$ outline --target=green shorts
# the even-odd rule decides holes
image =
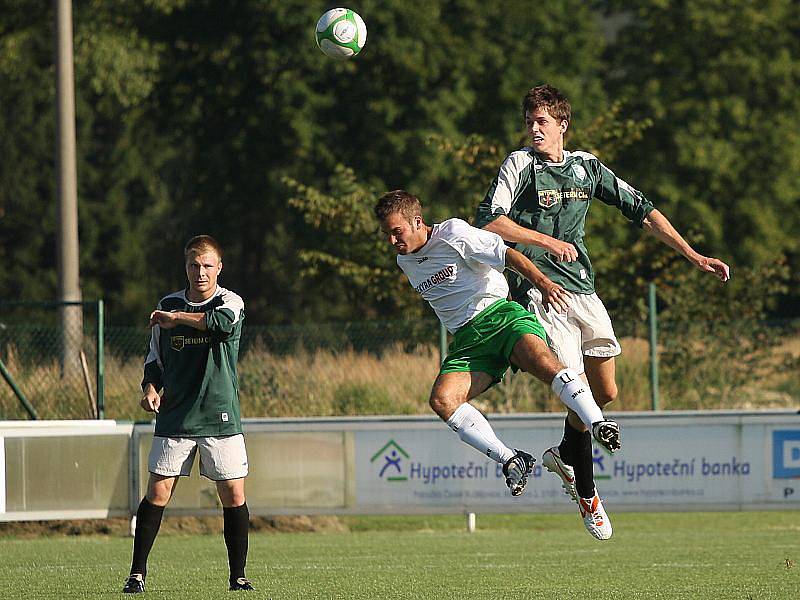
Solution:
[[[546,333],[536,316],[516,302],[502,299],[491,304],[458,330],[454,336],[440,370],[440,374],[452,372],[484,372],[493,377],[495,383],[499,382],[510,364],[510,358],[514,345],[524,334],[533,334],[547,342]],[[513,371],[518,369],[512,365]]]

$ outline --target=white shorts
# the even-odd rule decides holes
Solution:
[[[579,373],[585,372],[583,356],[600,357],[613,357],[621,354],[621,347],[614,333],[611,320],[604,305],[596,293],[590,294],[571,293],[570,307],[567,313],[559,313],[550,306],[544,311],[541,292],[535,287],[528,291],[528,310],[535,313],[547,333],[550,345],[561,362],[567,367],[574,369]]]
[[[148,469],[151,473],[164,476],[189,476],[199,447],[200,453],[200,474],[211,480],[219,481],[243,478],[248,475],[248,463],[243,434],[222,437],[154,437],[148,461]]]

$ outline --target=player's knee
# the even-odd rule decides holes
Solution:
[[[146,495],[148,501],[155,506],[159,506],[162,507],[167,505],[170,499],[170,495],[169,491],[159,486],[149,489]]]
[[[429,402],[430,407],[438,416],[444,420],[448,419],[457,407],[457,402],[453,399],[445,395],[437,393],[432,393]]]
[[[602,408],[608,404],[616,400],[618,396],[618,389],[615,383],[607,384],[595,394],[595,399],[598,405]]]
[[[441,417],[445,404],[445,400],[441,396],[432,394],[429,400],[429,404],[431,408],[435,413]]]
[[[233,493],[227,498],[227,502],[222,505],[228,505],[225,507],[233,508],[241,506],[246,503],[246,499],[243,491],[240,493]]]
[[[244,487],[243,485],[239,485],[239,481],[233,482],[219,482],[217,486],[219,498],[224,508],[234,508],[243,505],[246,501]]]

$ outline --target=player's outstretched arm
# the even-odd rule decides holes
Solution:
[[[559,312],[566,312],[569,307],[571,296],[565,289],[551,280],[545,275],[523,254],[509,247],[506,251],[506,266],[523,276],[536,286],[542,293],[543,304],[546,306],[551,305]]]
[[[643,228],[661,241],[681,254],[702,271],[715,274],[721,281],[726,282],[730,277],[730,270],[727,264],[716,258],[703,256],[695,251],[676,230],[667,218],[655,208],[643,219]]]
[[[203,312],[194,313],[175,311],[169,311],[156,310],[151,313],[150,317],[149,326],[153,327],[157,325],[164,329],[170,329],[180,325],[186,325],[199,330],[207,330],[206,319],[206,314]]]
[[[574,246],[570,243],[562,241],[542,233],[520,226],[509,218],[501,215],[483,227],[483,229],[500,235],[505,242],[520,243],[542,247],[553,255],[556,260],[570,262],[577,260],[577,252]]]

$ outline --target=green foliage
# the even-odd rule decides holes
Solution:
[[[423,307],[396,266],[394,255],[381,232],[372,209],[380,193],[377,189],[358,182],[352,170],[338,165],[329,183],[331,193],[327,194],[288,178],[284,181],[294,194],[289,200],[290,206],[297,209],[307,224],[317,232],[313,248],[301,249],[298,255],[304,266],[301,275],[308,279],[315,279],[321,286],[340,283],[350,311],[368,318],[403,311],[405,316],[421,316]]]
[[[570,145],[592,151],[649,196],[707,253],[733,259],[735,269],[787,259],[793,277],[789,292],[773,299],[771,309],[794,312],[799,269],[797,173],[800,169],[800,100],[795,92],[800,76],[800,17],[792,0],[666,3],[660,0],[640,0],[634,3],[565,1],[551,4],[366,0],[354,7],[366,20],[370,35],[364,51],[353,61],[327,60],[314,45],[312,24],[329,5],[320,1],[95,0],[73,3],[82,281],[84,297],[105,296],[112,322],[142,322],[158,297],[183,285],[181,244],[200,231],[216,236],[227,250],[222,282],[247,298],[249,318],[265,324],[347,319],[416,309],[375,233],[369,210],[371,199],[386,189],[404,187],[422,197],[430,218],[471,217],[502,159],[523,136],[519,100],[530,86],[547,81],[565,90],[574,106]],[[55,100],[52,3],[16,0],[0,10],[0,225],[0,297],[48,299],[55,295],[56,194],[54,179]],[[611,210],[592,210],[588,233],[603,295],[620,311],[655,269],[620,249],[652,250]]]
[[[758,266],[790,257],[794,283],[791,297],[797,298],[799,244],[796,232],[800,226],[800,194],[796,179],[800,164],[800,97],[794,92],[800,80],[800,12],[793,0],[772,0],[768,2],[687,0],[679,5],[658,0],[641,0],[623,5],[629,19],[608,55],[610,92],[631,97],[629,112],[634,118],[646,116],[654,121],[641,142],[628,149],[620,161],[621,171],[656,201],[681,229],[698,228],[704,232],[702,250],[729,258],[735,267]]]
[[[0,297],[7,299],[23,297],[48,298],[56,282],[55,265],[55,211],[51,201],[55,193],[55,175],[52,142],[55,130],[54,105],[54,83],[52,67],[52,37],[44,35],[50,12],[47,3],[27,3],[26,7],[18,5],[0,18],[0,256],[4,267],[0,272]],[[43,271],[42,267],[48,265],[52,268]]]
[[[785,264],[739,270],[729,284],[722,285],[707,274],[672,265],[662,276],[659,292],[663,306],[660,312],[661,334],[660,341],[660,374],[669,393],[668,408],[721,408],[735,402],[741,406],[756,406],[770,399],[763,381],[770,377],[774,388],[775,379],[782,376],[782,363],[791,362],[791,355],[782,346],[787,340],[787,326],[777,327],[764,319],[769,301],[775,295],[785,291],[788,274]]]

